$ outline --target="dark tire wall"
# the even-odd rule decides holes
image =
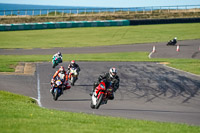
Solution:
[[[146,20],[148,19],[142,20],[130,20],[130,25],[142,25],[157,24],[165,24],[180,23],[198,23],[200,22],[200,18],[177,18],[173,19],[152,19]]]

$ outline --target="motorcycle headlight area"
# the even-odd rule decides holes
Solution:
[[[104,85],[100,84],[100,87],[104,89],[105,89]]]
[[[57,86],[61,85],[62,84],[60,80],[56,81]]]

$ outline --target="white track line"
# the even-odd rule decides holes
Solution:
[[[37,71],[36,69],[37,73],[37,87],[38,97],[37,101],[39,106],[42,107],[42,105],[40,99],[41,101],[40,88],[40,79],[39,75],[38,64],[37,65]]]

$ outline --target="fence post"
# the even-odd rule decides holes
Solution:
[[[145,14],[145,7],[143,7],[143,14]]]
[[[185,6],[185,12],[187,12],[187,6]]]
[[[34,16],[34,9],[32,12],[32,16]]]
[[[101,16],[101,12],[99,8],[99,18]]]
[[[48,18],[49,11],[48,9],[47,12],[47,16]]]
[[[161,5],[160,8],[159,13],[161,13]]]
[[[40,10],[40,17],[41,15],[41,8]]]

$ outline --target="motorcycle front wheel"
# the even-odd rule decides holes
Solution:
[[[54,91],[53,99],[56,101],[57,100],[59,96],[58,91],[58,89],[56,89],[55,93]]]
[[[97,103],[95,107],[97,110],[99,108],[103,100],[103,98],[104,94],[100,94],[99,99],[97,99]]]
[[[95,104],[94,106],[92,102],[91,101],[90,107],[93,109],[95,109]]]
[[[53,68],[55,68],[56,64],[55,60],[54,62],[53,60],[52,67]]]

